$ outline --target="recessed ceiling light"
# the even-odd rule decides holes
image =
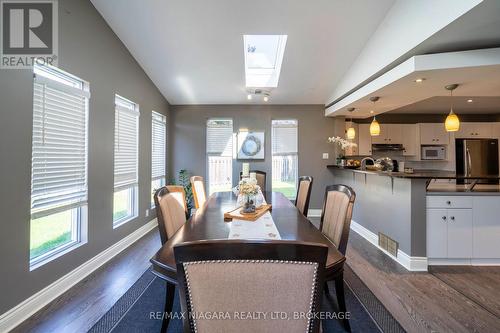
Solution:
[[[472,99],[468,99],[467,102],[469,103],[473,103],[473,100]]]
[[[268,96],[264,96],[263,100],[266,102],[270,101],[269,100],[269,97]]]
[[[247,97],[248,100],[251,100],[252,99],[252,95],[250,94],[248,94]]]
[[[421,83],[426,80],[425,79],[425,78],[419,78],[415,79],[415,82],[417,83]]]
[[[372,110],[370,110],[370,114],[373,114],[375,112]]]

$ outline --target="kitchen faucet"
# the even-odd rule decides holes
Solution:
[[[371,160],[375,165],[375,160],[371,157],[366,157],[361,160],[361,164],[360,169],[362,170],[366,170],[366,161],[369,160]]]

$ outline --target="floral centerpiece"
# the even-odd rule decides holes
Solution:
[[[249,178],[243,178],[239,183],[238,190],[240,195],[244,198],[243,202],[243,213],[254,213],[256,208],[255,202],[256,200],[256,196],[258,195],[260,188],[257,184],[257,180]]]
[[[342,152],[337,159],[337,164],[340,164],[341,161],[344,160],[345,156],[345,149],[353,147],[357,147],[357,144],[346,139],[345,139],[338,136],[334,137],[328,137],[328,142],[334,144],[336,144],[341,148]]]

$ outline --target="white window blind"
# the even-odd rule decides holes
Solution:
[[[297,153],[298,149],[298,127],[297,120],[272,120],[272,151],[273,155],[290,154]]]
[[[115,95],[115,114],[114,157],[114,185],[115,191],[138,184],[138,135],[139,113],[138,105],[120,96]]]
[[[208,189],[210,194],[219,191],[229,191],[232,187],[232,169],[233,147],[233,123],[232,119],[209,119],[207,122],[207,144],[206,148],[207,152],[207,165]]]
[[[272,185],[273,191],[277,191],[282,193],[290,199],[294,199],[296,195],[296,191],[298,174],[298,120],[289,119],[287,120],[272,120]]]
[[[71,75],[52,67],[34,64],[33,124],[31,200],[31,218],[35,219],[74,207],[86,204],[88,191],[87,166],[88,118],[88,99],[90,95],[87,83]]]
[[[222,156],[232,156],[233,130],[233,123],[231,119],[210,119],[207,123],[207,154]]]
[[[166,160],[166,118],[165,116],[153,111],[152,114],[152,179],[155,180],[160,178],[165,177],[166,171],[166,166],[165,168]]]

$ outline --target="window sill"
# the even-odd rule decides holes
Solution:
[[[134,215],[119,220],[113,223],[113,229],[115,229],[125,224],[138,217],[138,214],[134,214]]]
[[[68,244],[60,249],[56,249],[44,255],[40,258],[34,260],[30,260],[30,265],[29,270],[32,271],[70,252],[78,248],[87,243],[87,241],[79,241],[81,242],[76,242]]]

